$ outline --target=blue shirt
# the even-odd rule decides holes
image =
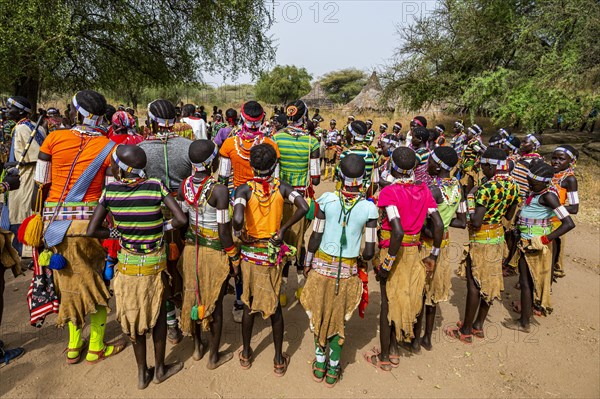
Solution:
[[[325,215],[326,219],[325,228],[320,246],[320,250],[331,256],[340,257],[340,246],[342,234],[342,224],[344,217],[342,214],[342,206],[340,198],[335,193],[327,192],[322,195],[317,201],[321,210]],[[362,199],[353,207],[348,218],[346,229],[346,244],[342,249],[341,256],[345,258],[355,258],[359,256],[364,227],[369,220],[376,220],[379,216],[378,209],[372,202]]]

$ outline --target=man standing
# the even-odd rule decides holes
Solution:
[[[6,217],[3,211],[2,223],[2,227],[13,232],[16,237],[18,228],[25,218],[31,215],[30,202],[35,187],[34,178],[35,168],[40,148],[46,136],[46,133],[43,127],[38,127],[34,137],[26,153],[25,153],[31,134],[35,126],[29,119],[31,112],[31,104],[25,97],[15,96],[8,99],[7,104],[9,105],[8,114],[8,118],[16,122],[12,135],[12,143],[10,148],[9,161],[9,166],[18,166],[21,183],[20,188],[13,191],[9,194],[8,209],[8,219],[10,223],[10,228],[6,222]],[[14,240],[14,247],[22,257],[23,248],[21,244]],[[16,164],[24,153],[25,155],[20,164]]]
[[[273,139],[277,144],[281,155],[280,162],[280,180],[288,184],[305,198],[310,198],[314,200],[314,187],[320,183],[320,166],[319,161],[320,149],[318,140],[304,129],[308,108],[302,100],[297,100],[286,107],[287,122],[288,126],[280,132],[274,135]],[[291,263],[296,262],[298,283],[299,287],[297,293],[298,298],[305,281],[303,269],[305,249],[304,244],[304,234],[309,223],[304,217],[300,222],[288,229],[284,241],[295,246],[297,250],[296,258],[291,259]],[[280,301],[283,307],[287,302],[286,287],[290,264],[286,263],[283,273],[283,279],[280,294]],[[295,213],[294,204],[289,199],[284,202],[283,215],[285,221]]]
[[[193,104],[185,104],[182,109],[182,116],[181,121],[191,126],[193,131],[193,135],[195,140],[203,140],[207,139],[207,126],[205,120],[201,118],[194,115],[196,108]]]

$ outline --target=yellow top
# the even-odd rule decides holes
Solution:
[[[279,180],[275,179],[270,184],[270,193],[266,196],[263,190],[262,184],[252,181],[247,183],[251,189],[252,193],[245,209],[245,222],[247,234],[256,239],[266,239],[271,238],[272,234],[278,231],[281,225],[283,210],[284,199],[279,190]]]

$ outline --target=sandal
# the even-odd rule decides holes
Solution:
[[[247,359],[243,356],[243,352],[241,349],[238,354],[240,365],[243,370],[247,370],[252,367],[253,357],[253,353],[251,349],[250,351],[250,355]]]
[[[482,330],[477,329],[473,327],[472,328],[472,332],[473,336],[474,336],[481,339],[485,339],[484,331]],[[462,321],[458,321],[456,324],[459,329],[462,328]]]
[[[109,345],[105,344],[103,349],[98,351],[93,351],[88,348],[88,354],[95,355],[99,357],[95,360],[89,361],[91,360],[86,360],[88,364],[96,364],[108,358],[116,355],[123,351],[126,347],[128,343],[121,341],[112,345],[114,350],[107,356],[105,352]]]
[[[379,353],[378,353],[371,351],[364,354],[363,355],[364,358],[366,362],[372,366],[377,369],[381,369],[383,371],[391,371],[392,366],[390,361],[382,361],[379,357]]]
[[[400,364],[400,356],[398,355],[394,355],[390,354],[389,356],[391,368],[398,368]],[[392,361],[395,360],[397,361]]]
[[[466,344],[472,344],[473,336],[472,334],[464,334],[461,332],[459,327],[447,327],[444,331],[445,334],[453,338],[457,339]]]
[[[63,353],[67,352],[66,360],[67,364],[76,364],[80,362],[81,358],[81,351],[82,353],[84,347],[87,343],[85,339],[83,340],[82,341],[82,345],[78,348],[71,348],[67,347],[63,352]],[[76,352],[78,353],[77,357],[73,358],[69,358],[68,356],[68,352]]]
[[[325,377],[326,370],[324,369],[319,368],[316,366],[317,362],[317,360],[315,359],[312,364],[312,376],[314,381],[319,383],[322,382]],[[315,371],[322,373],[324,373],[322,377],[320,377],[320,378],[315,375]]]
[[[520,314],[522,309],[521,306],[521,302],[520,300],[516,300],[511,302],[511,307],[513,311],[514,312]],[[532,311],[534,316],[541,317],[545,316],[542,311],[534,306]]]
[[[333,383],[329,383],[326,379],[325,381],[325,385],[329,388],[333,388],[341,378],[342,374],[342,369],[340,365],[338,365],[335,369],[335,370],[330,369],[329,367],[326,376],[326,378],[331,379],[335,380],[334,381]],[[337,374],[332,374],[331,371],[333,371]]]
[[[282,353],[282,356],[284,360],[283,364],[278,364],[274,363],[274,372],[275,376],[279,377],[283,377],[285,374],[287,370],[290,361],[290,357],[287,353]]]

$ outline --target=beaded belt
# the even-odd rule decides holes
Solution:
[[[547,227],[552,225],[552,218],[546,219],[536,219],[523,217],[519,217],[517,225],[530,226],[534,226]]]
[[[197,241],[197,244],[201,246],[207,247],[219,251],[223,250],[223,248],[218,235],[218,232],[213,230],[207,229],[201,227],[198,233],[196,232],[190,227],[185,236],[187,243],[195,245]]]
[[[469,237],[471,241],[489,241],[495,239],[504,238],[504,230],[501,224],[488,224],[486,225],[482,225],[479,230],[469,230]]]
[[[420,232],[418,233],[413,235],[405,234],[403,236],[402,242],[402,246],[416,246],[420,245]],[[379,230],[380,241],[381,240],[388,240],[388,242],[391,238],[391,231],[385,230]]]
[[[443,234],[442,240],[440,248],[442,248],[446,247],[449,243],[449,231],[450,230],[446,229]],[[424,237],[423,239],[423,243],[428,247],[432,247],[433,245],[433,238],[428,237]]]
[[[143,276],[154,275],[159,273],[166,269],[167,261],[167,255],[165,249],[148,254],[136,254],[123,249],[121,249],[118,254],[118,270],[119,272],[129,276]]]
[[[256,244],[260,245],[264,244],[261,242],[257,242],[254,246],[242,245],[241,248],[241,256],[242,260],[258,265],[263,266],[275,266],[274,263],[269,262],[268,257],[268,249],[265,242],[264,245],[266,246],[256,246]]]
[[[57,210],[58,203],[54,202],[45,203],[43,210],[43,220],[45,221],[53,220],[89,220],[93,214],[98,202],[63,202]],[[54,218],[55,212],[56,216]]]
[[[315,255],[313,260],[312,269],[319,274],[331,278],[337,278],[338,274],[338,268],[340,265],[340,259],[339,257],[328,255],[320,249]],[[341,261],[340,278],[348,278],[358,274],[357,258],[346,258],[342,257]]]

